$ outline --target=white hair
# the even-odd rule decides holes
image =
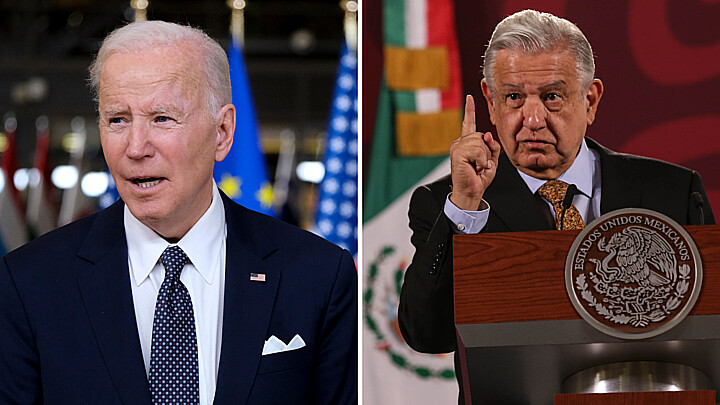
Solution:
[[[213,119],[221,107],[232,102],[232,96],[228,61],[226,53],[220,45],[201,30],[191,27],[160,21],[144,21],[131,23],[116,29],[106,37],[95,59],[89,68],[89,82],[97,103],[98,97],[98,91],[102,67],[107,58],[114,53],[132,53],[153,50],[160,46],[168,47],[175,46],[183,42],[190,42],[200,54],[199,60],[202,65],[202,70],[208,82],[203,91],[206,107]]]
[[[494,96],[494,65],[497,52],[504,49],[515,50],[530,53],[536,53],[560,50],[568,50],[575,58],[581,89],[587,89],[592,82],[595,72],[594,56],[589,42],[579,28],[568,20],[546,13],[530,10],[524,10],[507,17],[497,25],[487,46],[484,56],[483,74],[491,92]]]

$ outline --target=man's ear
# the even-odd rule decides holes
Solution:
[[[598,106],[604,90],[604,86],[600,79],[594,79],[590,85],[587,91],[586,96],[587,120],[587,124],[591,126],[594,121]]]
[[[490,88],[485,79],[482,79],[480,85],[481,83],[481,89],[484,97],[486,101],[491,122],[494,125],[496,125],[494,102],[490,89]]]
[[[233,141],[234,132],[236,123],[236,110],[233,104],[227,104],[221,108],[216,117],[216,145],[215,160],[219,162],[225,159],[231,148]]]

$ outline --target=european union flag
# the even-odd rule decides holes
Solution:
[[[116,202],[120,197],[113,179],[108,169],[106,173],[108,180],[108,186],[105,192],[99,198],[99,205],[100,209],[104,209],[110,206]]]
[[[214,178],[220,189],[235,201],[248,208],[269,215],[274,215],[272,208],[273,198],[272,190],[264,157],[259,145],[257,121],[241,47],[231,38],[228,54],[232,88],[232,100],[237,112],[237,121],[232,148],[224,160],[215,164]]]
[[[316,220],[316,229],[319,234],[328,240],[348,250],[356,257],[358,248],[358,216],[357,212],[358,204],[358,134],[357,130],[358,124],[357,99],[358,92],[357,79],[357,56],[344,44],[342,49],[328,128],[327,147],[324,159],[325,175],[321,185]]]

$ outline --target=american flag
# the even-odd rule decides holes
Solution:
[[[265,282],[266,280],[266,275],[262,273],[250,273],[250,281],[256,281]]]
[[[344,44],[342,49],[328,128],[327,147],[324,159],[325,176],[321,184],[316,221],[316,232],[328,240],[346,249],[356,257],[358,248],[358,210],[358,123],[357,100],[358,89],[357,84],[357,55]]]

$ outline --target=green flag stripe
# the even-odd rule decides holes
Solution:
[[[416,97],[415,92],[407,91],[394,91],[390,93],[392,98],[394,110],[396,111],[409,112],[416,112]]]
[[[375,129],[372,147],[372,155],[368,173],[364,195],[364,203],[363,222],[367,222],[407,190],[416,184],[431,170],[446,158],[445,156],[435,157],[401,157],[396,155],[394,114],[396,110],[391,101],[391,96],[383,80],[380,89]]]
[[[405,0],[383,0],[383,22],[384,44],[392,46],[400,46],[404,47],[406,45],[405,32]]]

